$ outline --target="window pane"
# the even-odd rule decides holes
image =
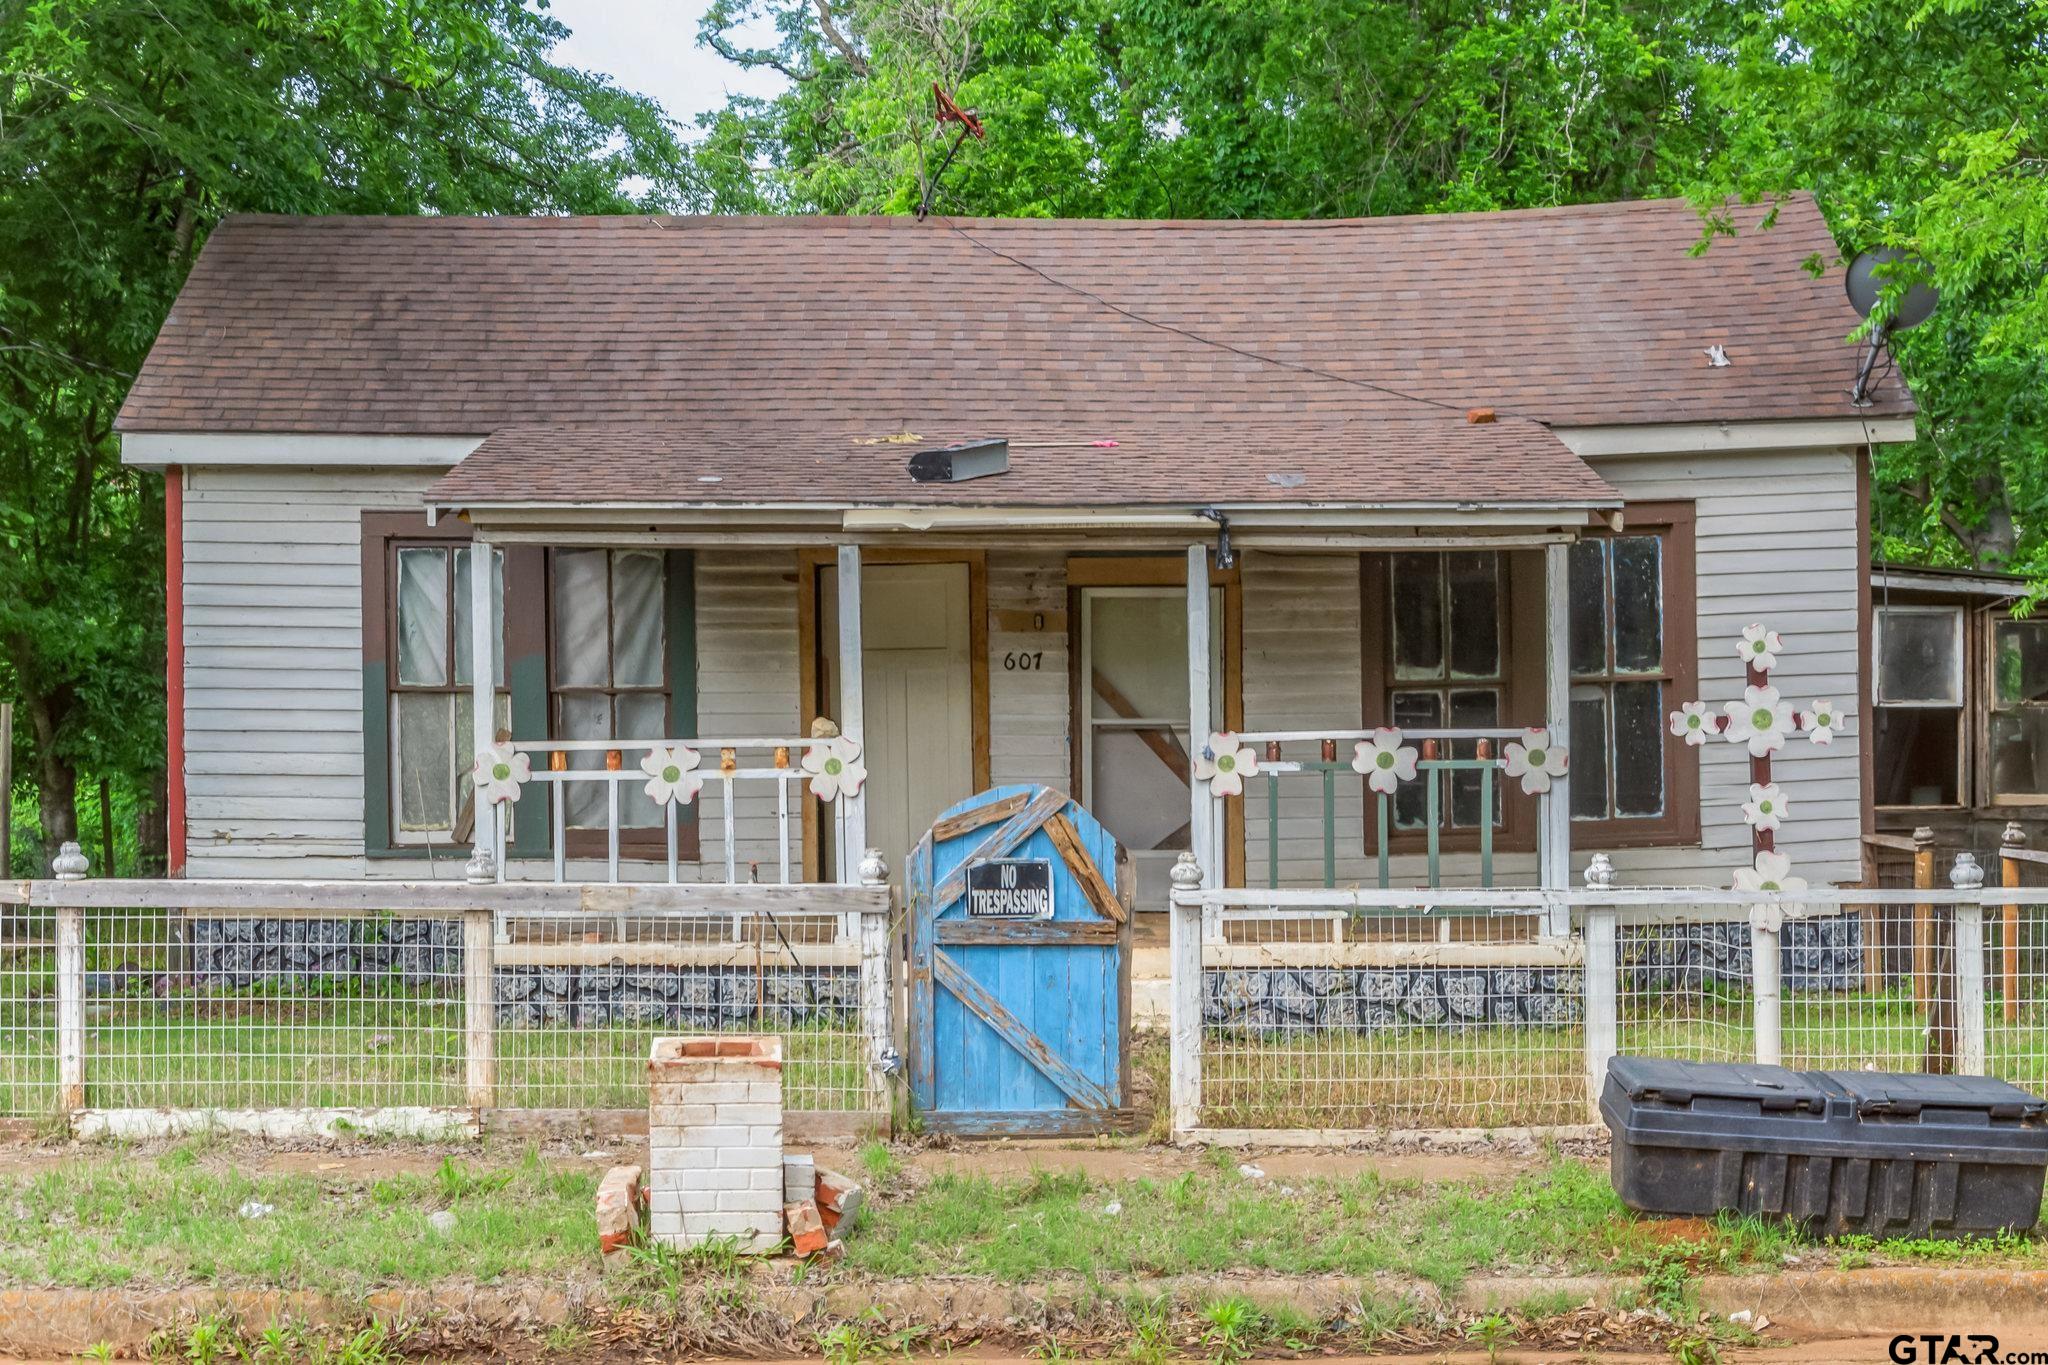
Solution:
[[[664,678],[665,635],[664,590],[664,558],[659,552],[623,551],[614,554],[612,567],[613,637],[613,679],[616,686],[660,686]]]
[[[1995,664],[1997,705],[2003,707],[2024,703],[2048,701],[2048,622],[2029,620],[2000,622],[1997,626]]]
[[[1882,706],[1876,707],[1877,729],[1874,759],[1874,801],[1883,806],[1954,805],[1958,798],[1959,710],[1944,708],[1900,708]],[[1993,768],[1997,768],[1998,714],[1994,713],[1992,731]]]
[[[1994,797],[2048,795],[2048,709],[2030,707],[2014,711],[1993,713],[1990,725],[1989,752]]]
[[[1442,589],[1443,555],[1435,553],[1402,553],[1391,556],[1392,633],[1394,674],[1398,679],[1442,677],[1444,659]]]
[[[1613,690],[1613,776],[1615,815],[1624,819],[1661,816],[1664,806],[1664,765],[1663,684],[1656,682],[1617,683]]]
[[[556,686],[605,686],[608,680],[607,635],[607,552],[602,550],[558,550],[553,552],[553,675]]]
[[[1392,694],[1390,710],[1393,725],[1404,730],[1441,727],[1443,723],[1443,700],[1440,693],[1428,691],[1404,691]],[[1394,798],[1393,817],[1396,828],[1420,829],[1426,824],[1427,808],[1426,779],[1419,772],[1417,779],[1399,784]],[[1420,740],[1411,740],[1420,749]]]
[[[467,549],[453,553],[455,581],[452,607],[454,618],[454,676],[456,684],[467,685],[472,681],[470,665],[472,651],[470,570],[471,556]],[[494,686],[505,687],[504,637],[504,564],[502,551],[493,550],[491,595],[495,674]]]
[[[1604,687],[1581,686],[1571,689],[1569,754],[1571,771],[1570,784],[1572,815],[1574,819],[1603,819],[1607,817],[1608,755],[1607,697]]]
[[[395,767],[393,776],[398,828],[403,831],[447,831],[453,827],[453,799],[456,749],[453,742],[451,694],[400,694],[394,696]]]
[[[1089,713],[1098,720],[1137,719],[1169,720],[1187,715],[1189,699],[1185,594],[1147,594],[1091,593],[1089,597],[1089,657],[1094,676]]]
[[[1499,725],[1499,693],[1493,689],[1458,689],[1451,693],[1450,725],[1461,728],[1491,728]],[[1450,777],[1452,826],[1473,829],[1480,822],[1482,775],[1478,770],[1457,770]],[[1450,756],[1461,759],[1477,758],[1477,740],[1457,740],[1450,745]],[[1495,772],[1493,820],[1499,822],[1500,774]],[[1493,750],[1498,757],[1499,747],[1496,743]]]
[[[623,740],[640,740],[651,741],[666,737],[666,699],[661,693],[621,693],[616,699],[617,737]],[[643,781],[621,786],[622,823],[628,827],[643,828],[660,825],[663,821],[655,804],[645,794]],[[627,746],[622,756],[624,766],[629,769],[636,768],[644,753]]]
[[[606,695],[563,695],[557,698],[557,735],[565,739],[603,739],[611,737],[610,699]],[[567,800],[567,824],[584,828],[604,828],[607,822],[608,800],[604,782],[575,781],[564,784]],[[568,753],[567,762],[571,770],[604,770],[606,757],[602,751]]]
[[[1621,672],[1658,671],[1662,665],[1661,617],[1662,611],[1661,541],[1654,536],[1624,536],[1612,541],[1614,668]],[[1617,710],[1617,743],[1619,747],[1619,714]]]
[[[1961,616],[1959,612],[1910,612],[1895,610],[1879,613],[1880,652],[1878,689],[1881,702],[1959,705],[1958,668],[1960,653]]]
[[[1606,593],[1606,540],[1588,539],[1575,542],[1569,549],[1569,650],[1572,672],[1599,674],[1606,672],[1607,616]]]
[[[1485,551],[1447,554],[1445,566],[1449,593],[1451,673],[1453,677],[1487,679],[1500,677],[1499,600],[1498,561],[1495,552]]]
[[[1172,850],[1188,848],[1189,792],[1178,761],[1171,765],[1137,731],[1097,729],[1092,738],[1088,778],[1089,808],[1111,833],[1132,850]],[[1185,751],[1185,731],[1166,731],[1159,735],[1169,753]]]
[[[449,679],[447,597],[447,551],[434,548],[401,548],[398,552],[398,677],[401,685],[444,686]]]

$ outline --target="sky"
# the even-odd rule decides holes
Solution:
[[[705,0],[550,0],[549,12],[571,30],[571,36],[553,50],[556,59],[568,65],[606,74],[626,89],[655,98],[680,123],[691,125],[698,113],[724,106],[728,92],[772,97],[786,85],[786,79],[771,71],[742,69],[696,43],[698,22],[707,5]],[[754,45],[766,46],[773,37],[773,29],[765,25],[749,36]]]

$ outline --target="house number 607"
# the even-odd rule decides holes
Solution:
[[[1003,658],[1003,666],[1006,671],[1042,671],[1043,651],[1008,651]]]

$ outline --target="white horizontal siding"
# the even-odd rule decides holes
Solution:
[[[1070,668],[1067,630],[1062,627],[1069,609],[1064,556],[1052,552],[993,551],[988,555],[986,589],[991,620],[988,638],[991,779],[994,785],[1041,784],[1064,792],[1071,789]],[[1046,629],[1006,629],[1034,620],[1014,613],[1044,613]]]
[[[188,869],[191,876],[352,876],[363,875],[361,517],[365,511],[416,511],[432,472],[389,470],[193,469],[184,498],[186,766]]]
[[[1795,873],[1816,882],[1853,882],[1860,876],[1860,750],[1866,718],[1855,714],[1860,662],[1857,613],[1855,452],[1843,450],[1606,458],[1592,461],[1599,472],[1631,501],[1689,500],[1695,502],[1700,692],[1716,708],[1741,695],[1746,673],[1734,647],[1744,626],[1757,621],[1783,634],[1787,647],[1771,677],[1783,696],[1798,709],[1827,698],[1852,717],[1849,729],[1826,748],[1794,735],[1774,758],[1772,775],[1790,799],[1790,816],[1776,844],[1793,859]],[[1750,833],[1739,812],[1749,784],[1747,747],[1716,740],[1694,753],[1701,764],[1702,841],[1700,848],[1628,850],[1611,855],[1626,884],[1729,884],[1733,868],[1749,862]],[[1592,848],[1577,847],[1574,861],[1582,866]]]

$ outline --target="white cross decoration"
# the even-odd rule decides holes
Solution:
[[[1813,744],[1828,745],[1836,732],[1846,729],[1844,718],[1830,700],[1815,700],[1807,711],[1798,711],[1781,699],[1769,676],[1784,649],[1783,637],[1757,623],[1745,628],[1735,650],[1745,663],[1747,674],[1743,698],[1725,703],[1721,714],[1714,715],[1705,701],[1686,702],[1669,717],[1670,732],[1696,748],[1716,734],[1732,743],[1746,744],[1750,754],[1751,786],[1742,813],[1752,832],[1752,866],[1735,870],[1735,889],[1773,892],[1804,890],[1805,880],[1790,875],[1790,859],[1775,849],[1775,834],[1789,813],[1789,801],[1772,777],[1772,755],[1782,748],[1788,733],[1804,733]]]

